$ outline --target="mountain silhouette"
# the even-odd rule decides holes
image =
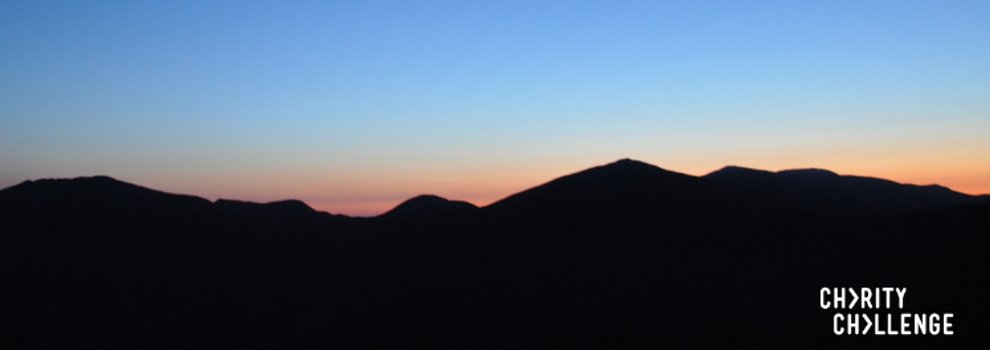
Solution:
[[[461,201],[453,201],[434,195],[419,195],[404,202],[379,217],[394,219],[419,219],[461,215],[473,212],[479,208],[471,203]]]
[[[495,209],[519,207],[519,210],[562,208],[576,209],[582,206],[603,204],[611,206],[623,206],[628,200],[647,197],[652,201],[662,201],[670,195],[678,196],[696,189],[698,182],[694,177],[665,170],[649,164],[629,159],[623,159],[615,162],[562,177],[528,190],[513,195],[492,204],[490,208]],[[601,203],[606,199],[611,203]]]
[[[644,163],[626,159],[554,179],[481,208],[431,195],[417,196],[374,218],[356,218],[319,212],[296,200],[261,203],[206,199],[157,191],[104,177],[27,181],[0,191],[0,308],[0,344],[5,348],[448,348],[712,348],[782,346],[809,348],[985,348],[990,342],[984,286],[990,284],[986,250],[990,203],[985,196],[970,196],[935,186],[915,186],[812,169],[771,172],[731,166],[699,178]],[[817,308],[819,287],[909,287],[907,312],[957,312],[956,335],[949,337],[837,337],[831,333],[833,311]]]
[[[809,202],[829,203],[839,206],[866,209],[893,210],[913,210],[945,207],[962,204],[984,202],[990,198],[986,196],[971,196],[937,185],[922,186],[902,184],[887,180],[868,177],[841,175],[823,169],[799,169],[774,172],[729,166],[704,176],[704,178],[745,188],[767,194],[787,196]]]
[[[298,200],[285,200],[272,202],[263,204],[236,200],[219,199],[214,203],[218,206],[226,208],[230,210],[257,211],[271,210],[286,213],[314,213],[316,211],[303,202]]]
[[[0,191],[0,197],[4,204],[16,202],[20,205],[48,206],[73,204],[88,205],[95,207],[120,205],[133,207],[150,206],[195,206],[209,204],[205,199],[192,196],[176,195],[150,189],[117,180],[107,176],[94,176],[69,179],[47,179],[25,182]]]

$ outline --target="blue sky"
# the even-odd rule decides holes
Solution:
[[[696,1],[674,2],[646,1],[434,1],[272,2],[96,1],[1,1],[0,18],[0,188],[31,178],[104,174],[171,191],[255,200],[299,198],[328,211],[371,214],[417,193],[428,192],[485,203],[566,172],[628,156],[697,175],[730,164],[776,169],[811,165],[911,182],[938,182],[970,192],[990,192],[990,20],[990,1]]]

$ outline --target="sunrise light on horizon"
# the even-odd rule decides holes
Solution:
[[[331,213],[374,216],[415,195],[428,193],[484,205],[560,176],[628,157],[692,175],[702,175],[728,165],[775,170],[812,167],[915,184],[940,184],[971,195],[990,191],[990,1],[675,2],[391,1],[325,2],[106,2],[10,1],[0,4],[0,146],[0,189],[28,179],[104,175],[168,192],[263,202],[294,198]]]

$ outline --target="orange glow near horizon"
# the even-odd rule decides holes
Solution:
[[[973,195],[990,194],[990,173],[983,176],[970,176],[966,175],[952,176],[942,176],[921,172],[887,176],[881,175],[870,175],[840,172],[839,173],[845,175],[858,175],[882,178],[905,184],[925,185],[936,184],[944,186],[956,191]],[[417,194],[413,194],[406,197],[374,200],[338,201],[305,201],[315,209],[331,213],[358,216],[372,216],[384,213]],[[436,194],[448,199],[466,201],[481,207],[488,205],[511,195],[541,184],[553,179],[535,180],[530,186],[502,186],[501,191],[497,190],[496,186],[489,186],[492,191],[486,194],[476,195],[465,192],[426,191],[419,194]],[[705,175],[701,173],[691,175]],[[559,176],[567,175],[563,173]]]
[[[606,2],[592,6],[478,4],[453,1],[402,7],[355,1],[346,6],[323,0],[300,6],[240,2],[236,8],[167,2],[130,2],[125,6],[95,6],[79,0],[51,6],[5,0],[0,7],[0,125],[0,189],[31,179],[103,175],[167,192],[262,202],[295,198],[323,211],[363,216],[381,214],[408,198],[425,193],[484,205],[564,175],[627,157],[697,177],[727,165],[773,170],[813,167],[916,184],[936,183],[965,193],[990,193],[990,20],[990,1],[959,2],[949,6],[937,1],[864,5],[859,2],[760,2],[714,6],[700,2]]]
[[[222,198],[266,202],[287,199],[300,199],[318,211],[355,216],[372,216],[384,213],[406,200],[420,194],[433,194],[453,200],[463,200],[479,206],[487,205],[511,195],[542,184],[559,177],[613,161],[618,158],[593,163],[565,159],[558,162],[540,165],[520,166],[517,171],[507,166],[489,169],[452,167],[430,171],[409,169],[377,172],[339,172],[332,176],[287,176],[279,181],[268,180],[274,177],[199,178],[194,186],[157,179],[128,179],[138,184],[171,192],[197,195],[212,199]],[[843,175],[871,176],[903,183],[921,185],[938,184],[966,194],[990,194],[990,166],[981,167],[971,163],[959,163],[953,166],[951,161],[933,167],[909,166],[892,158],[884,162],[864,162],[848,157],[820,157],[814,165],[803,162],[783,162],[755,157],[747,160],[751,162],[730,164],[773,171],[813,167],[827,169]],[[708,166],[697,159],[672,159],[665,164],[654,159],[631,157],[668,170],[698,176],[717,170],[723,166]]]
[[[317,153],[285,153],[248,163],[219,159],[219,164],[182,161],[185,167],[171,167],[154,163],[118,165],[112,161],[83,163],[72,169],[45,170],[10,178],[3,187],[10,186],[27,179],[106,175],[131,183],[167,192],[194,195],[213,200],[220,198],[262,202],[297,199],[320,211],[355,216],[372,216],[384,213],[406,200],[420,194],[430,194],[483,206],[565,175],[625,158],[636,159],[671,171],[700,176],[729,165],[774,171],[812,167],[826,169],[845,175],[869,176],[918,185],[938,184],[966,194],[990,194],[990,158],[986,157],[988,144],[977,137],[940,138],[939,142],[859,140],[828,136],[817,140],[779,138],[769,141],[746,137],[744,133],[733,138],[740,141],[706,145],[703,149],[699,144],[677,139],[657,139],[656,146],[583,139],[582,143],[529,151],[513,150],[514,156],[487,155],[483,157],[448,156],[389,159],[354,159],[326,156]],[[630,149],[660,149],[653,152],[629,152]],[[323,163],[314,163],[308,159],[334,159]],[[716,134],[705,138],[728,140]]]

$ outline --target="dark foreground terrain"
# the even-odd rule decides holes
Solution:
[[[29,181],[0,192],[0,348],[174,349],[179,348],[478,349],[581,348],[752,348],[786,344],[798,348],[990,348],[988,245],[990,200],[966,195],[940,187],[903,185],[879,179],[842,176],[818,169],[772,172],[730,167],[702,177],[687,176],[628,159],[553,180],[483,208],[432,196],[417,196],[378,218],[353,218],[318,212],[295,200],[263,204],[168,194],[103,177]],[[954,312],[953,336],[833,336],[832,311],[819,308],[820,287],[908,287],[905,312]]]

